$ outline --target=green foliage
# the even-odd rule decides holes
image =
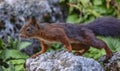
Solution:
[[[72,14],[71,16],[70,14],[66,21],[69,21],[66,23],[77,23],[81,20],[77,18],[80,17],[76,14]]]
[[[31,44],[32,43],[28,42],[24,41],[26,42],[21,42],[19,45],[19,50],[23,49],[24,48],[25,48]]]
[[[48,53],[49,52],[52,50],[59,50],[57,49],[61,50],[59,49],[65,49],[61,46],[64,46],[62,44],[58,42],[59,43],[55,43],[50,46],[52,48],[48,49]]]
[[[91,47],[88,51],[88,52],[83,55],[86,57],[93,58],[97,60],[102,56],[106,54],[105,53],[104,49],[100,50],[96,49]]]
[[[110,0],[67,0],[67,1],[65,0],[61,0],[62,4],[64,2],[62,1],[66,2],[66,3],[69,7],[69,14],[68,14],[66,22],[71,23],[80,23],[93,21],[95,18],[105,16],[111,16],[120,17],[120,13],[119,15],[120,11],[120,0],[111,0],[111,2],[108,1]]]
[[[29,56],[25,54],[20,52],[20,49],[24,48],[30,44],[30,43],[27,42],[21,43],[16,39],[13,40],[12,38],[8,37],[8,44],[5,44],[2,40],[1,38],[0,41],[0,59],[1,59],[9,65],[9,66],[10,67],[6,68],[2,66],[0,66],[0,71],[25,71],[24,65],[25,61]]]

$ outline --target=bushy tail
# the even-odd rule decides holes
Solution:
[[[120,37],[120,20],[113,17],[102,17],[104,18],[99,18],[92,22],[88,25],[87,25],[89,29],[91,29],[95,34],[96,35],[107,36],[116,37]]]

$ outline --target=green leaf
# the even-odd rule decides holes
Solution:
[[[103,4],[102,0],[93,0],[93,4],[96,5],[102,5]]]
[[[99,14],[103,14],[107,13],[108,9],[107,9],[102,5],[100,6],[94,6],[94,9],[95,11],[101,13]]]
[[[88,50],[88,52],[83,55],[86,57],[88,57],[93,58],[97,60],[103,55],[105,55],[105,53],[104,49],[100,50],[92,47]]]
[[[67,0],[70,2],[74,2],[74,0]]]
[[[19,65],[16,65],[15,67],[15,71],[26,71],[23,64]]]
[[[19,60],[10,60],[11,63],[15,65],[15,64],[18,65],[26,63],[25,62],[25,60],[21,59],[17,59]]]
[[[72,14],[73,15],[69,15],[67,18],[66,22],[69,23],[79,23],[80,21],[79,16],[76,14]]]
[[[71,7],[69,9],[69,14],[71,14],[74,9],[75,8]]]
[[[19,43],[19,50],[20,50],[27,47],[27,46],[31,45],[31,42],[23,42]]]
[[[80,0],[85,2],[83,3],[89,3],[91,1],[89,0]]]
[[[10,62],[8,62],[9,66],[9,68],[3,68],[3,71],[15,71],[15,66]]]
[[[62,2],[65,2],[65,0],[59,0],[60,4]]]
[[[12,49],[11,50],[9,49],[10,50],[6,49],[2,51],[1,56],[3,58],[6,60],[12,58],[19,59],[20,58],[24,59],[28,58],[28,56],[22,53],[18,50]]]
[[[88,7],[88,5],[90,1],[91,0],[80,0],[80,1],[84,7]]]
[[[0,40],[0,48],[1,50],[3,46],[3,42],[1,38]]]

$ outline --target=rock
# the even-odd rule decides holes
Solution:
[[[71,53],[70,53],[66,51],[53,51],[51,52],[47,52],[43,54],[40,55],[34,59],[32,58],[30,58],[26,60],[26,65],[25,63],[26,67],[26,70],[29,71],[104,71],[103,69],[98,62],[90,58],[86,58],[81,56],[76,56]]]
[[[4,26],[2,25],[0,25],[0,28],[1,26],[5,28],[4,29],[0,29],[0,33],[3,33],[1,34],[0,35],[0,37],[3,39],[7,38],[7,36],[15,37],[18,38],[17,35],[18,37],[18,33],[23,24],[26,22],[26,18],[30,18],[31,16],[35,16],[39,22],[63,22],[65,20],[62,14],[62,11],[59,4],[59,0],[50,0],[52,1],[46,0],[2,0],[4,1],[0,2],[0,24],[3,23],[1,24],[5,24]]]
[[[103,64],[105,71],[120,71],[120,52],[117,52],[113,54],[112,58],[109,59],[108,62],[104,63]]]
[[[59,4],[59,0],[50,0],[52,1],[46,0],[6,0],[0,3],[0,18],[8,18],[12,15],[14,15],[14,16],[19,18],[20,17],[28,17],[35,16],[38,20],[40,22],[61,22],[65,21],[64,17],[63,17],[61,8]],[[5,15],[4,17],[4,13],[7,13],[6,17]],[[46,18],[48,19],[45,19]]]

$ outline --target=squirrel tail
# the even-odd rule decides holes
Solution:
[[[116,18],[112,17],[105,17],[103,18],[99,18],[87,25],[89,29],[90,29],[96,34],[94,35],[107,36],[116,37],[120,37],[120,20]]]

